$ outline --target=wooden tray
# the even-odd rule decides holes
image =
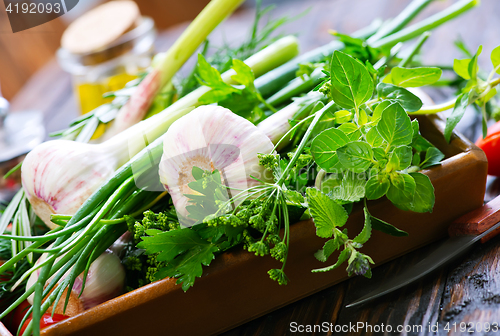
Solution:
[[[323,267],[330,264],[317,261],[313,255],[323,245],[324,239],[316,237],[313,223],[309,220],[294,224],[291,228],[290,250],[286,270],[290,280],[288,285],[280,286],[268,277],[267,270],[281,266],[270,257],[258,257],[239,249],[219,255],[210,267],[205,268],[203,277],[196,280],[195,286],[184,293],[179,285],[175,285],[175,279],[165,279],[148,285],[107,302],[43,330],[42,335],[211,335],[225,331],[347,279],[345,267],[326,273],[311,273],[311,269]],[[369,209],[372,214],[408,232],[410,236],[397,238],[374,231],[370,240],[361,250],[367,254],[379,265],[446,236],[448,225],[454,219],[482,205],[484,196],[487,172],[487,161],[483,152],[463,136],[454,134],[449,145],[443,137],[444,122],[436,117],[419,117],[422,134],[445,154],[446,158],[441,165],[422,171],[430,177],[435,189],[436,202],[432,213],[419,214],[396,209],[386,198],[369,203]],[[363,213],[357,209],[349,219],[347,226],[351,235],[362,229]],[[331,262],[337,259],[332,255]]]

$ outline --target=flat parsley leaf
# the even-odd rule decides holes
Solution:
[[[182,284],[182,288],[185,292],[194,285],[195,279],[197,277],[201,277],[203,271],[202,266],[209,266],[212,260],[215,258],[214,253],[220,251],[217,246],[210,244],[202,244],[194,247],[184,254],[178,257],[164,267],[159,269],[154,277],[158,280],[168,277],[178,277],[177,284]]]
[[[155,230],[157,229],[146,230],[147,236],[142,237],[143,241],[138,244],[139,248],[146,250],[146,254],[151,254],[160,253],[157,257],[157,261],[171,261],[178,255],[193,247],[200,245],[208,244],[208,242],[204,240],[194,231],[188,228],[183,228],[181,229],[167,231]]]

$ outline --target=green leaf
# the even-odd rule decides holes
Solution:
[[[372,228],[374,229],[393,236],[399,237],[408,236],[408,233],[404,231],[399,229],[392,225],[382,220],[370,215],[371,217]]]
[[[470,76],[473,80],[477,78],[478,68],[478,56],[481,54],[482,50],[482,45],[480,45],[476,53],[472,58],[468,66],[468,72]]]
[[[352,172],[347,172],[343,177],[341,182],[339,186],[335,187],[331,190],[331,197],[335,200],[339,200],[343,203],[347,202],[348,203],[357,202],[361,200],[365,195],[365,191],[366,179],[364,174],[356,174]]]
[[[463,59],[461,60],[455,59],[453,65],[454,72],[458,74],[458,75],[466,80],[470,80],[471,78],[468,70],[471,59]]]
[[[246,87],[253,87],[255,78],[254,74],[251,68],[246,64],[242,61],[238,59],[233,59],[232,66],[236,73],[236,75],[231,76],[232,79],[238,83],[245,86]]]
[[[425,158],[423,162],[421,164],[421,168],[428,168],[432,166],[440,164],[441,161],[445,156],[440,150],[435,147],[431,147],[427,149]]]
[[[340,254],[338,260],[335,264],[324,268],[316,269],[312,270],[313,273],[320,272],[327,272],[336,268],[349,259],[351,253],[349,249],[344,249]]]
[[[365,190],[367,199],[372,200],[378,199],[384,196],[387,192],[390,186],[390,182],[386,177],[379,175],[375,175],[370,178],[365,186]]]
[[[218,247],[211,244],[199,245],[191,249],[186,253],[180,256],[167,264],[167,266],[159,269],[155,275],[155,279],[159,280],[168,277],[178,277],[177,284],[182,284],[182,288],[185,292],[194,285],[196,277],[201,277],[203,270],[202,266],[209,266],[212,260],[215,258],[214,253],[219,251]]]
[[[378,147],[382,145],[384,139],[381,136],[375,127],[372,127],[366,134],[366,141],[373,147]]]
[[[352,119],[352,115],[351,111],[345,110],[342,110],[334,112],[335,122],[339,124],[342,124],[348,122]]]
[[[427,175],[420,173],[410,173],[415,182],[416,186],[414,194],[411,201],[403,203],[397,204],[398,207],[403,210],[418,212],[422,213],[425,212],[432,212],[435,201],[434,188],[430,180]]]
[[[410,118],[399,103],[393,103],[382,112],[382,116],[376,127],[379,133],[390,146],[395,146],[408,145],[412,142],[413,132]]]
[[[459,95],[456,101],[455,106],[450,116],[447,118],[444,132],[444,136],[447,142],[450,142],[451,135],[454,129],[459,122],[462,118],[464,114],[469,103],[469,97],[470,93],[466,92]]]
[[[441,77],[442,71],[440,68],[434,67],[405,68],[400,67],[394,67],[391,72],[391,76],[392,84],[403,87],[418,87],[426,85],[430,85],[436,82]]]
[[[341,147],[345,145],[350,141],[346,134],[340,129],[331,128],[322,132],[317,136],[313,140],[311,146],[311,153],[315,162],[323,169],[328,171],[335,166],[338,161],[336,150]]]
[[[170,261],[180,254],[181,254],[189,249],[197,246],[210,244],[205,240],[204,240],[194,231],[188,228],[167,231],[151,230],[146,230],[146,232],[149,236],[142,237],[143,241],[136,245],[140,248],[146,250],[146,254],[152,254],[159,253],[156,259],[159,261]]]
[[[306,191],[308,206],[316,228],[316,234],[322,238],[330,238],[334,232],[334,228],[343,226],[347,221],[348,215],[344,208],[325,194],[315,188],[307,188]]]
[[[372,117],[373,122],[374,121],[378,121],[381,118],[383,111],[393,104],[394,103],[389,100],[385,100],[381,102],[375,107]]]
[[[339,51],[335,51],[332,57],[331,64],[331,94],[334,101],[343,108],[349,109],[353,108],[358,109],[360,105],[364,103],[370,99],[373,93],[373,81],[366,67],[358,60],[346,54]]]
[[[213,103],[218,102],[227,98],[233,93],[239,91],[230,85],[225,83],[222,79],[220,73],[208,63],[201,53],[198,56],[198,62],[197,66],[198,72],[197,78],[201,85],[209,86],[212,90],[206,93],[199,98],[199,102],[203,104],[209,104]]]
[[[412,142],[414,142],[417,138],[419,134],[419,124],[417,119],[415,119],[411,121],[412,130],[413,130]]]
[[[413,177],[408,174],[399,173],[391,176],[391,184],[387,193],[387,198],[396,206],[400,207],[400,205],[405,206],[407,203],[412,202],[416,187],[416,183]]]
[[[365,206],[363,210],[364,212],[365,220],[363,229],[362,230],[353,240],[355,242],[361,244],[363,244],[367,242],[371,236],[372,228],[371,222],[370,215]]]
[[[364,171],[369,168],[373,161],[373,153],[372,149],[370,145],[364,142],[360,141],[355,141],[347,144],[336,151],[340,162],[345,168],[355,171],[359,172]]]
[[[423,104],[421,100],[415,95],[409,91],[401,87],[396,86],[391,84],[383,83],[379,83],[377,86],[377,92],[380,97],[392,100],[399,103],[406,111],[413,112],[420,110]]]
[[[344,241],[348,239],[347,235],[344,233],[340,233],[338,231],[334,238],[329,240],[324,244],[323,249],[319,250],[314,254],[315,256],[319,261],[326,262],[329,257],[337,250],[343,245]]]
[[[412,150],[410,146],[398,146],[391,152],[388,164],[388,171],[395,170],[403,170],[409,167],[411,163],[412,157]]]
[[[500,46],[494,48],[491,53],[491,60],[494,68],[497,74],[500,74]]]
[[[342,124],[337,128],[342,131],[347,135],[348,135],[357,131],[358,129],[357,125],[353,123],[349,122],[347,122]]]

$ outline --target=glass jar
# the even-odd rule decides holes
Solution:
[[[82,114],[86,113],[111,100],[102,97],[106,92],[115,91],[124,87],[126,83],[134,79],[150,65],[154,52],[154,43],[156,32],[153,19],[147,17],[142,17],[141,22],[137,27],[125,33],[116,41],[100,50],[84,54],[74,54],[63,48],[57,50],[57,56],[60,66],[72,75],[74,91]]]

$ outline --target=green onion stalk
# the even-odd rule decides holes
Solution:
[[[116,134],[143,120],[155,97],[165,85],[169,83],[173,77],[181,67],[199,47],[204,42],[211,31],[216,27],[241,4],[244,0],[212,0],[192,22],[166,53],[158,54],[153,61],[152,69],[139,85],[126,104],[119,110],[111,127],[106,133],[107,138]]]
[[[163,111],[119,134],[120,142],[131,146],[128,151],[139,152],[141,146],[149,145],[120,168],[104,183],[102,187],[92,194],[69,220],[67,216],[54,216],[54,220],[63,226],[56,227],[44,236],[30,238],[26,237],[7,236],[1,237],[22,241],[36,241],[33,245],[19,252],[17,256],[0,267],[0,273],[11,267],[19,260],[45,243],[55,240],[48,252],[50,256],[43,262],[32,267],[22,278],[26,279],[35,269],[41,269],[37,284],[26,290],[31,293],[35,292],[33,311],[34,321],[41,315],[41,300],[47,293],[42,284],[74,256],[78,254],[79,258],[74,261],[76,266],[68,279],[76,278],[91,264],[82,262],[88,259],[90,254],[96,257],[114,241],[111,239],[108,245],[92,238],[100,232],[104,235],[109,231],[115,231],[114,240],[126,231],[124,214],[132,214],[141,215],[143,211],[151,207],[151,203],[144,202],[144,197],[152,193],[157,202],[158,194],[138,190],[136,182],[156,169],[162,150],[162,142],[159,138],[173,122],[199,105],[198,99],[211,89],[206,87],[200,87],[176,102]],[[254,72],[258,76],[286,62],[298,54],[298,45],[295,37],[289,36],[277,41],[261,51],[248,58],[245,62]],[[231,77],[236,74],[233,69],[222,74],[223,81],[233,83]],[[68,280],[58,284],[58,294],[65,290],[60,286],[69,286],[72,282]],[[139,130],[132,139],[124,138],[123,134],[135,130]],[[4,316],[22,301],[17,301],[2,314],[0,318]],[[65,255],[65,263],[58,262],[54,264],[55,258]],[[55,300],[59,297],[53,291],[49,298]],[[36,322],[33,326],[33,332],[38,334]],[[123,201],[124,196],[130,195]],[[85,254],[81,251],[85,247]],[[89,146],[97,145],[79,144]],[[120,203],[124,205],[117,208]],[[55,143],[60,140],[50,142]]]

